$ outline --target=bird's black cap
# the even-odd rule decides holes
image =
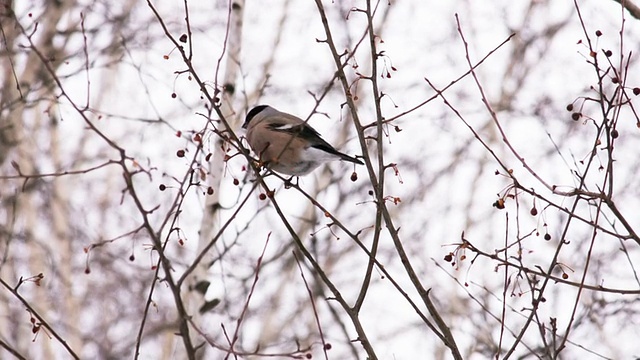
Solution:
[[[251,109],[247,115],[246,116],[245,121],[242,127],[246,129],[248,125],[253,118],[254,117],[263,110],[269,106],[266,105],[258,105]]]

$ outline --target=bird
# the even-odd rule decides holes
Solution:
[[[318,132],[304,121],[296,116],[279,111],[269,105],[259,105],[252,108],[247,114],[242,128],[247,129],[246,136],[247,141],[262,163],[268,166],[268,168],[281,174],[293,176],[302,176],[307,175],[323,163],[336,160],[341,160],[363,165],[363,162],[356,158],[340,152],[322,138]]]

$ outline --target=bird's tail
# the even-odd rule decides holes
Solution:
[[[339,153],[339,155],[341,159],[342,160],[358,164],[363,165],[365,164],[360,160],[354,157],[352,157],[343,153]]]

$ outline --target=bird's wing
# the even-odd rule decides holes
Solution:
[[[297,122],[277,121],[273,121],[267,125],[270,130],[290,134],[299,137],[304,140],[308,141],[311,146],[316,147],[316,145],[325,145],[331,147],[325,140],[321,138],[320,134],[314,129],[310,126],[304,122]]]
[[[271,120],[267,127],[272,131],[290,134],[301,138],[308,141],[310,147],[317,149],[336,156],[344,160],[360,164],[362,164],[361,161],[348,155],[342,153],[337,150],[330,144],[323,139],[318,132],[305,122],[294,116],[288,114],[284,114],[278,120]]]

